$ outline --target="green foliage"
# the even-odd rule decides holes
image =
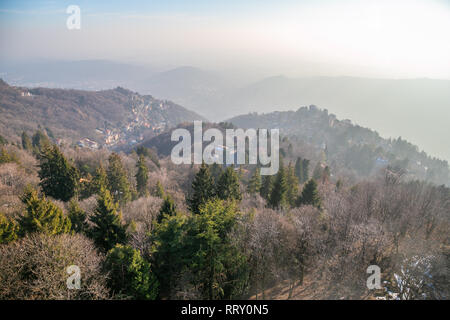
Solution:
[[[160,181],[158,180],[155,187],[154,194],[156,197],[163,198],[165,197],[165,192],[163,187]]]
[[[140,299],[153,300],[157,298],[159,285],[155,275],[152,273],[150,264],[142,258],[139,251],[134,249],[130,246],[125,246],[118,244],[109,251],[105,261],[104,267],[109,273],[108,285],[114,294],[117,295],[135,299]]]
[[[148,194],[147,183],[148,185],[148,173],[149,171],[147,166],[145,162],[145,158],[144,155],[140,155],[136,165],[137,168],[137,172],[135,176],[136,177],[137,187],[136,185],[137,191],[139,196],[147,196]]]
[[[7,145],[8,143],[7,139],[6,139],[2,136],[0,134],[0,145]]]
[[[41,180],[40,185],[44,193],[48,196],[64,201],[68,201],[76,194],[78,185],[79,175],[78,170],[70,164],[56,145],[55,145],[44,148],[40,158],[40,165],[39,176]]]
[[[148,157],[159,169],[160,167],[160,165],[159,160],[156,154],[150,149],[143,146],[141,146],[136,149],[136,153],[140,156]]]
[[[219,199],[226,200],[234,200],[241,201],[242,197],[240,190],[239,179],[232,166],[226,168],[226,170],[222,174],[219,179],[216,188],[216,194]]]
[[[173,216],[176,215],[176,206],[173,200],[170,195],[167,195],[165,198],[163,203],[161,207],[158,215],[157,222],[160,223],[165,215],[169,216]]]
[[[323,173],[322,163],[320,162],[318,162],[315,167],[313,172],[313,176],[312,178],[317,181],[320,181],[322,177]]]
[[[32,142],[30,138],[26,132],[24,131],[23,131],[21,136],[22,146],[23,149],[29,151],[31,151],[33,147],[32,144]]]
[[[99,194],[102,189],[103,188],[107,188],[108,186],[108,180],[106,171],[102,165],[101,163],[100,166],[96,169],[95,174],[92,181],[93,194]]]
[[[0,244],[4,244],[16,240],[18,236],[18,232],[19,228],[17,224],[16,224],[14,220],[10,219],[0,212]]]
[[[199,214],[188,217],[182,214],[178,214],[174,216],[165,216],[161,222],[156,225],[151,237],[152,243],[152,255],[155,271],[161,285],[161,293],[167,296],[173,290],[177,280],[184,273],[189,273],[191,285],[199,290],[202,298],[207,299],[228,299],[240,297],[245,290],[248,277],[248,271],[246,259],[242,253],[238,250],[230,236],[231,231],[237,227],[237,222],[240,215],[234,202],[228,202],[214,198],[203,205],[199,209]]]
[[[213,183],[217,183],[219,179],[223,172],[222,165],[220,165],[214,162],[210,167],[210,171],[213,182]]]
[[[5,148],[1,148],[0,153],[0,164],[7,163],[16,162],[14,163],[19,163],[19,159],[17,157],[14,153],[8,153],[6,149]]]
[[[215,196],[215,190],[208,166],[203,162],[199,171],[196,175],[192,184],[192,197],[188,200],[189,208],[193,213],[198,213],[200,206],[204,204],[209,200]]]
[[[248,276],[247,269],[246,259],[235,246],[232,240],[229,236],[230,232],[236,227],[237,221],[240,214],[236,208],[234,203],[229,203],[216,199],[208,202],[200,208],[200,214],[193,217],[194,220],[188,233],[190,236],[189,244],[191,247],[187,252],[194,252],[192,261],[189,266],[189,270],[193,273],[196,286],[199,287],[203,299],[230,299],[238,297],[242,293]]]
[[[304,205],[311,205],[320,209],[321,209],[322,205],[320,196],[318,190],[316,181],[314,179],[310,179],[305,185],[302,191],[301,195],[299,199],[299,204]]]
[[[288,204],[293,208],[296,204],[298,196],[298,191],[299,191],[298,187],[299,183],[297,178],[295,174],[294,168],[290,163],[287,170],[287,185],[288,185],[286,198],[287,197]]]
[[[260,190],[260,194],[264,199],[269,200],[270,196],[271,195],[274,181],[274,176],[270,175],[265,175],[262,179],[262,185]]]
[[[305,159],[302,160],[303,166],[302,164],[303,170],[303,180],[299,182],[304,183],[309,180],[309,168],[310,160],[306,159]]]
[[[41,130],[37,130],[35,134],[33,135],[32,140],[32,145],[34,152],[38,154],[46,147],[50,146],[50,144],[51,144],[49,139]]]
[[[295,174],[300,184],[304,182],[304,174],[303,161],[301,157],[298,157],[295,164]]]
[[[269,201],[269,206],[273,208],[285,208],[289,205],[289,200],[287,196],[288,187],[288,181],[287,177],[286,170],[282,164],[280,164],[280,168],[276,176],[270,196]]]
[[[255,170],[255,171],[251,178],[247,187],[247,190],[249,194],[256,194],[260,192],[261,188],[262,181],[260,173],[260,169],[257,167]]]
[[[52,202],[47,200],[44,195],[41,199],[35,190],[27,190],[25,194],[21,197],[22,201],[26,206],[26,210],[19,219],[19,233],[22,237],[29,233],[40,232],[51,235],[66,233],[70,232],[71,228],[71,222],[69,218],[65,216],[62,210]]]
[[[118,204],[114,202],[114,201],[108,189],[103,188],[100,192],[97,202],[97,206],[94,213],[90,218],[90,220],[94,225],[90,233],[90,235],[98,247],[105,252],[109,251],[111,249],[117,244],[126,244],[128,237],[126,230],[127,226],[122,223],[121,212],[118,212]]]
[[[125,169],[123,166],[120,156],[116,153],[112,153],[109,158],[109,164],[107,172],[108,188],[113,196],[115,201],[123,204],[131,200],[131,193],[130,184],[127,178],[127,174]]]
[[[77,201],[75,200],[71,200],[69,204],[68,211],[68,218],[69,218],[71,222],[72,230],[77,233],[88,234],[88,230],[87,215],[85,211],[80,208]]]
[[[322,174],[322,183],[325,183],[329,181],[331,175],[329,166],[326,166],[323,171]]]
[[[153,269],[158,278],[162,295],[168,296],[174,287],[177,279],[189,262],[192,256],[187,250],[187,245],[186,241],[188,226],[188,216],[179,213],[173,216],[165,216],[160,223],[155,224],[154,229],[151,235]]]

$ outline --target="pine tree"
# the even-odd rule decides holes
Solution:
[[[40,158],[40,165],[39,176],[41,180],[40,185],[43,191],[46,195],[65,202],[71,199],[76,194],[78,185],[79,174],[77,169],[69,163],[57,146],[54,145],[49,147],[44,148]]]
[[[321,199],[318,190],[317,184],[315,180],[314,179],[310,179],[305,185],[299,198],[299,204],[304,205],[311,205],[320,209],[322,208]]]
[[[107,172],[108,188],[113,196],[115,201],[122,205],[131,200],[131,193],[130,184],[127,177],[127,173],[124,167],[121,159],[119,155],[115,153],[112,153],[109,158],[109,164]]]
[[[145,259],[141,257],[140,252],[130,246],[125,246],[118,244],[109,251],[105,261],[104,268],[109,272],[110,276],[108,279],[108,286],[117,296],[121,296],[127,298],[151,300],[155,300],[157,298],[158,294],[159,285],[155,275],[151,272],[151,266]]]
[[[88,233],[88,229],[87,216],[86,212],[80,208],[77,201],[73,199],[73,200],[70,201],[68,211],[68,218],[69,218],[71,222],[72,230],[77,233],[87,234]]]
[[[0,144],[1,146],[6,145],[8,145],[8,140],[4,138],[4,137],[0,135]]]
[[[326,166],[323,171],[322,174],[321,180],[323,184],[327,183],[330,179],[330,177],[331,175],[329,166]]]
[[[167,195],[165,198],[163,203],[160,209],[157,220],[158,223],[162,223],[161,222],[165,215],[169,216],[173,216],[176,215],[176,207],[175,203],[170,195]]]
[[[216,187],[216,194],[219,199],[226,200],[236,200],[241,201],[242,197],[240,190],[239,178],[231,166],[224,171],[220,177]]]
[[[25,236],[26,233],[40,232],[52,235],[65,233],[69,233],[71,229],[71,223],[69,218],[65,216],[62,210],[52,202],[47,200],[44,195],[41,199],[38,195],[37,191],[28,189],[21,198],[26,207],[26,211],[19,218],[19,232],[21,236]]]
[[[33,136],[32,139],[32,145],[34,152],[38,154],[46,147],[50,146],[50,144],[51,144],[49,139],[41,130],[37,130]]]
[[[199,287],[203,299],[232,299],[242,293],[241,289],[245,284],[248,278],[246,259],[242,253],[233,243],[229,235],[231,230],[236,226],[240,213],[236,207],[237,204],[215,199],[206,203],[200,210],[200,214],[193,217],[190,223],[186,225],[193,230],[187,230],[189,247],[184,250],[189,254],[191,262],[189,267],[194,276],[195,282],[200,284]]]
[[[4,244],[8,243],[17,239],[18,235],[18,226],[15,222],[14,220],[7,218],[4,214],[0,212],[0,244]]]
[[[302,160],[303,174],[303,179],[299,182],[302,183],[302,184],[309,180],[309,168],[310,160],[306,159],[304,159]]]
[[[97,206],[94,215],[89,219],[94,225],[90,233],[90,235],[93,239],[96,245],[105,252],[107,252],[117,244],[126,244],[128,237],[126,230],[127,226],[122,223],[121,212],[118,212],[118,204],[114,202],[114,201],[109,191],[103,187],[97,200]]]
[[[213,183],[217,183],[219,179],[223,172],[222,166],[214,162],[211,166],[210,170]]]
[[[165,197],[165,192],[163,187],[160,181],[158,180],[155,187],[154,195],[157,197],[164,199]]]
[[[32,143],[30,138],[25,131],[23,131],[21,137],[22,142],[22,146],[24,150],[31,151],[32,149]]]
[[[196,175],[192,184],[192,190],[193,190],[191,198],[188,201],[189,205],[189,209],[194,213],[199,213],[199,208],[209,200],[215,196],[215,192],[213,182],[210,174],[209,167],[203,162],[200,169]]]
[[[289,202],[287,196],[288,185],[286,169],[284,167],[281,162],[280,168],[276,176],[270,196],[269,201],[269,205],[273,208],[286,208]]]
[[[249,182],[247,189],[248,193],[251,194],[256,194],[260,192],[262,182],[261,180],[260,169],[257,167]]]
[[[102,188],[107,188],[108,186],[108,182],[106,170],[104,168],[102,164],[101,163],[97,169],[96,168],[95,174],[92,180],[92,184],[93,194],[99,194]]]
[[[299,183],[297,178],[295,174],[294,167],[293,167],[290,162],[288,167],[287,174],[287,186],[288,184],[287,193],[287,200],[290,206],[293,207],[297,204],[296,203],[298,196],[298,187]]]
[[[313,176],[312,178],[317,181],[320,181],[322,177],[323,170],[322,167],[322,163],[318,162],[315,167],[313,172]]]
[[[274,176],[270,175],[265,175],[262,179],[262,185],[260,191],[260,193],[261,197],[267,200],[269,200],[270,196],[271,195],[274,181]]]
[[[141,197],[146,196],[148,195],[148,191],[147,187],[149,175],[148,174],[149,170],[146,164],[144,155],[141,154],[138,161],[136,166],[138,170],[137,171],[135,178],[136,177],[137,186],[136,187],[138,194]]]
[[[303,182],[303,176],[304,172],[303,167],[303,161],[301,157],[298,157],[295,164],[295,174],[300,184],[301,183]]]

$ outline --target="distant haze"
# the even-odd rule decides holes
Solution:
[[[384,136],[402,136],[434,155],[450,160],[448,142],[450,135],[450,2],[446,0],[326,0],[320,1],[230,0],[226,1],[184,0],[150,1],[137,0],[119,1],[95,1],[81,0],[71,3],[64,1],[0,1],[0,77],[13,84],[68,87],[92,90],[120,85],[160,98],[170,99],[213,120],[223,120],[236,115],[252,111],[264,112],[293,109],[305,105],[314,104],[337,115],[378,131]],[[68,4],[78,4],[81,10],[81,30],[67,30],[66,24]]]

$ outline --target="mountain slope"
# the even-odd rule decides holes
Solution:
[[[416,146],[400,138],[396,139],[384,139],[375,131],[354,124],[349,120],[338,120],[335,115],[329,114],[327,110],[321,110],[314,106],[300,108],[296,111],[275,112],[264,114],[253,113],[232,118],[227,121],[240,128],[279,128],[281,134],[290,137],[291,143],[294,147],[305,143],[312,146],[321,153],[329,165],[337,169],[345,168],[362,177],[368,176],[381,166],[399,167],[406,170],[411,177],[430,181],[439,184],[445,184],[450,185],[450,174],[448,162],[430,157]]]
[[[116,89],[100,91],[88,91],[57,89],[37,88],[31,89],[19,87],[13,87],[0,80],[0,132],[6,136],[19,136],[23,130],[28,131],[36,130],[38,126],[50,128],[56,137],[73,139],[88,138],[102,144],[115,143],[128,143],[133,140],[137,140],[144,135],[151,135],[162,130],[166,127],[172,127],[183,121],[203,120],[204,118],[170,101],[156,99],[149,95],[143,96],[131,91],[118,87]]]

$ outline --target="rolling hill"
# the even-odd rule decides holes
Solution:
[[[31,132],[39,128],[48,128],[56,138],[68,139],[70,143],[85,138],[96,142],[100,145],[114,145],[134,143],[146,136],[151,136],[163,130],[167,127],[172,127],[184,121],[203,120],[201,116],[167,100],[158,100],[149,95],[144,96],[120,87],[111,90],[95,91],[67,90],[68,89],[29,88],[9,86],[6,82],[0,81],[0,133],[7,137],[18,137],[24,131]]]

